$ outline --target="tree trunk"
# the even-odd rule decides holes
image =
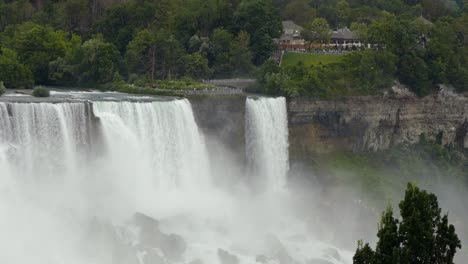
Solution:
[[[152,54],[151,69],[151,80],[154,81],[155,65],[155,57],[156,53],[155,55],[156,51],[155,53],[155,48],[153,45],[152,50]]]

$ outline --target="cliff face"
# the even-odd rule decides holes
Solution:
[[[242,95],[211,95],[209,96],[191,96],[189,97],[197,124],[208,138],[224,144],[233,152],[237,154],[239,160],[243,160],[245,157],[245,141],[244,136],[245,116],[245,103],[246,97]]]
[[[413,143],[418,141],[419,137],[423,132],[430,139],[435,139],[438,134],[443,132],[442,143],[468,147],[468,97],[443,97],[435,96],[421,99],[407,98],[359,97],[351,97],[338,100],[323,100],[303,98],[290,100],[288,104],[290,141],[291,154],[296,155],[311,155],[327,153],[337,151],[373,151],[387,148],[393,145],[404,142]]]
[[[427,97],[422,99],[406,98],[395,98],[370,96],[368,97],[350,97],[337,100],[324,100],[305,98],[292,99],[288,101],[288,113],[290,152],[293,159],[340,151],[373,151],[387,148],[393,145],[406,142],[413,143],[417,142],[421,134],[425,134],[428,139],[435,139],[442,130],[442,144],[452,144],[468,148],[468,97]],[[244,156],[245,146],[244,124],[245,120],[245,96],[203,96],[190,98],[197,123],[206,134],[224,143],[235,153]]]

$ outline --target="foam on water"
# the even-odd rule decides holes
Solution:
[[[147,254],[138,247],[138,237],[127,221],[137,211],[159,220],[161,231],[180,234],[188,244],[182,259],[170,263],[186,263],[198,259],[206,264],[219,263],[218,249],[222,248],[236,255],[241,263],[255,263],[258,255],[275,256],[271,263],[286,255],[300,263],[307,263],[315,257],[334,263],[348,263],[323,254],[327,249],[334,248],[309,236],[307,225],[294,214],[291,195],[287,192],[288,152],[286,102],[284,98],[249,99],[246,103],[246,136],[249,176],[241,185],[263,184],[262,191],[241,186],[218,186],[215,179],[225,177],[225,171],[212,169],[204,138],[196,124],[189,101],[185,99],[161,102],[28,103],[0,103],[0,231],[1,263],[48,263],[116,263],[114,253],[107,244],[90,235],[89,227],[98,220],[126,231],[118,236],[124,244],[136,250],[134,256]],[[227,171],[235,165],[227,163],[220,166]],[[118,263],[135,264],[119,258]]]

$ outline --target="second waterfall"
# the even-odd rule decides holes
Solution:
[[[264,186],[268,189],[280,189],[286,186],[286,176],[289,169],[288,136],[286,101],[283,96],[278,98],[261,98],[255,99],[251,98],[247,98],[246,105],[246,149],[250,174],[260,179],[258,184]]]

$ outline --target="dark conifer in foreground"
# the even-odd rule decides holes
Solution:
[[[448,225],[448,214],[441,216],[441,209],[438,204],[437,197],[433,194],[420,189],[413,184],[409,183],[405,194],[405,198],[399,205],[401,217],[401,221],[395,218],[391,207],[388,207],[382,216],[377,235],[379,239],[375,251],[371,249],[369,245],[359,241],[357,250],[353,259],[353,264],[394,264],[398,263],[405,264],[453,264],[454,259],[457,249],[461,249],[461,243],[452,224]]]

